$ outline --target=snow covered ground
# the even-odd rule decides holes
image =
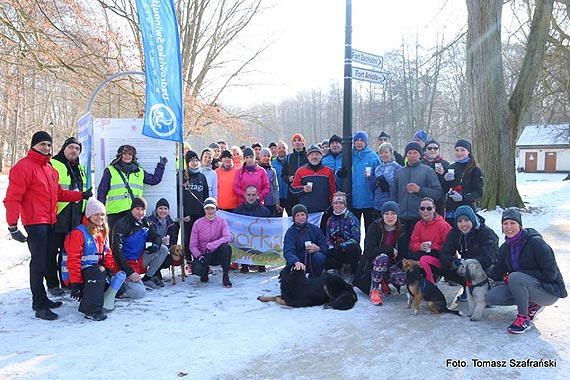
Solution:
[[[486,310],[482,322],[470,322],[468,318],[451,315],[430,315],[424,307],[416,317],[405,306],[405,294],[386,296],[383,306],[373,306],[361,292],[356,307],[349,311],[324,310],[320,307],[293,309],[258,302],[255,297],[264,294],[278,294],[277,268],[264,274],[230,274],[235,287],[225,290],[221,285],[221,274],[214,275],[208,284],[201,284],[195,275],[173,286],[170,281],[163,289],[153,291],[140,301],[118,300],[116,310],[103,322],[88,321],[77,311],[78,303],[64,296],[64,306],[56,310],[61,318],[52,322],[35,319],[31,307],[31,297],[28,285],[28,245],[6,239],[5,212],[0,205],[0,335],[0,380],[27,379],[177,379],[362,379],[385,378],[421,379],[567,379],[570,374],[570,301],[566,298],[545,309],[529,332],[519,336],[508,334],[505,329],[515,319],[515,307],[494,307]],[[535,174],[519,173],[518,178],[521,195],[531,210],[523,215],[523,225],[538,229],[553,247],[567,286],[570,279],[570,182],[562,182],[563,174]],[[552,368],[513,367],[511,360],[551,360]],[[500,211],[481,213],[500,236]],[[505,361],[506,368],[478,368],[473,360]],[[459,291],[459,287],[442,286],[449,303]],[[0,176],[0,199],[4,198],[7,176]],[[462,311],[468,306],[462,303],[457,306]]]

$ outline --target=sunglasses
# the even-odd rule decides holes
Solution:
[[[436,147],[427,147],[427,150],[437,150],[440,148]]]
[[[424,206],[418,208],[420,209],[418,210],[423,211],[432,211],[433,209],[434,208],[430,206],[426,207],[422,207]]]

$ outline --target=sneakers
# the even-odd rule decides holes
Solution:
[[[52,288],[48,288],[48,292],[53,296],[60,297],[58,296],[62,296],[66,293],[65,292],[62,288],[56,287]]]
[[[153,276],[151,279],[151,280],[156,286],[157,287],[164,287],[164,282],[157,276]]]
[[[232,284],[229,278],[229,274],[227,273],[223,273],[223,276],[222,281],[223,287],[227,288],[231,288],[232,286]]]
[[[243,264],[241,266],[240,273],[247,274],[245,273],[249,273],[249,265]]]
[[[527,314],[528,314],[530,321],[533,322],[538,314],[543,311],[545,307],[541,305],[534,303],[529,303],[528,310]]]
[[[58,319],[58,314],[57,314],[53,312],[48,308],[44,308],[46,309],[42,309],[35,311],[35,317],[40,319],[47,320],[54,320]]]
[[[209,277],[207,271],[206,273],[200,276],[200,281],[203,283],[207,283],[209,281]]]
[[[372,289],[370,292],[370,300],[373,305],[382,305],[383,301],[382,296],[379,290],[377,289]]]
[[[521,334],[530,329],[531,327],[531,321],[529,317],[521,314],[518,314],[516,319],[507,329],[508,332],[512,334]]]
[[[264,266],[260,266],[262,265],[258,266],[258,273],[265,273],[266,271],[266,267]]]
[[[384,280],[381,282],[381,286],[382,292],[384,295],[388,295],[392,292],[391,291],[389,284],[385,281]]]
[[[100,311],[101,312],[88,313],[84,315],[84,318],[96,321],[102,321],[106,319],[107,319],[107,315],[104,313]]]

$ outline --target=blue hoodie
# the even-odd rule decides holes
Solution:
[[[370,149],[367,144],[364,149],[359,151],[355,149],[352,150],[352,207],[356,209],[373,208],[373,198],[374,194],[364,173],[366,167],[371,167],[372,176],[375,171],[376,167],[380,164],[380,160],[377,154]]]

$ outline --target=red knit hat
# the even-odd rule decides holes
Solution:
[[[304,136],[300,134],[294,134],[292,137],[292,142],[295,138],[299,138],[302,142],[304,146],[306,144]]]

